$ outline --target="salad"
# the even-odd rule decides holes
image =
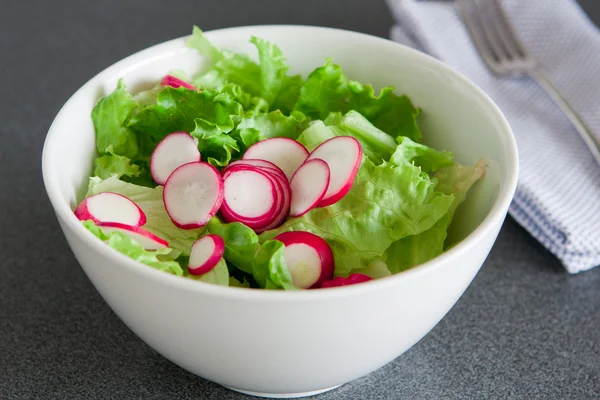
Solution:
[[[420,143],[422,134],[417,121],[420,111],[406,95],[397,95],[390,86],[377,93],[368,85],[349,79],[330,58],[306,77],[290,74],[282,51],[274,44],[254,36],[250,40],[258,50],[258,63],[245,55],[215,48],[196,26],[186,45],[212,60],[209,69],[194,77],[174,70],[149,90],[132,94],[121,79],[113,92],[100,100],[92,111],[98,155],[85,199],[76,208],[75,215],[89,231],[114,249],[148,266],[175,275],[219,285],[266,289],[295,290],[351,285],[399,273],[437,256],[454,243],[448,243],[447,233],[456,210],[474,183],[486,172],[484,159],[472,166],[457,163],[450,152],[437,150]]]

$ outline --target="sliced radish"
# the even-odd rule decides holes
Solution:
[[[221,213],[224,219],[228,222],[241,222],[253,229],[264,227],[272,222],[279,210],[277,209],[278,195],[277,188],[274,180],[270,178],[268,174],[255,167],[245,166],[230,169],[225,173],[223,178],[224,184],[224,195],[223,204],[221,208]]]
[[[322,283],[321,288],[337,287],[341,286],[345,286],[349,285],[356,284],[372,280],[373,278],[363,274],[351,274],[348,278],[342,277],[337,277],[334,279],[326,281]]]
[[[308,150],[300,143],[292,139],[286,138],[269,138],[256,143],[249,148],[243,155],[242,159],[256,159],[265,160],[271,162],[280,168],[289,180],[300,165],[302,165],[309,155]]]
[[[117,193],[111,192],[103,192],[88,197],[82,201],[74,211],[77,218],[82,221],[91,220],[96,224],[106,222],[114,222],[136,227],[143,226],[146,222],[146,216],[142,210],[130,199]]]
[[[307,160],[317,159],[321,159],[328,164],[330,171],[330,182],[326,194],[318,205],[318,207],[323,207],[331,205],[343,198],[351,188],[361,163],[362,159],[362,148],[359,142],[355,138],[348,136],[339,136],[330,139],[324,142],[314,149]]]
[[[192,90],[196,90],[196,88],[192,85],[182,80],[171,75],[166,75],[162,78],[161,82],[161,86],[170,86],[174,88],[184,87],[185,88]]]
[[[164,185],[170,175],[174,170],[182,165],[192,162],[198,162],[201,158],[196,139],[186,132],[175,132],[168,135],[163,139],[159,143],[154,150],[150,159],[150,168],[152,177],[157,184]]]
[[[333,254],[327,242],[318,236],[306,231],[293,231],[289,232],[285,232],[275,237],[275,240],[281,241],[285,245],[284,254],[285,261],[292,277],[293,284],[297,287],[302,288],[314,288],[319,287],[325,281],[332,279],[334,271],[334,261]]]
[[[147,250],[156,250],[170,247],[167,241],[142,228],[119,223],[106,222],[97,224],[100,226],[105,233],[119,232],[128,236],[141,245]]]
[[[218,171],[208,163],[200,162],[191,162],[178,167],[169,177],[165,184],[163,192],[163,199],[166,210],[174,224],[181,229],[193,229],[206,225],[219,209],[223,201],[223,181]]]
[[[311,159],[298,168],[292,177],[290,183],[292,194],[292,198],[290,210],[290,216],[297,217],[303,215],[319,204],[323,198],[328,189],[330,181],[330,172],[328,164],[324,161],[320,159]]]
[[[213,234],[209,234],[196,240],[192,246],[189,260],[188,271],[194,275],[202,275],[212,270],[218,263],[222,257],[224,252],[225,246],[223,239],[219,236]]]
[[[281,169],[270,161],[255,159],[243,159],[241,160],[237,160],[230,163],[224,170],[225,172],[229,168],[238,165],[248,165],[258,167],[262,169],[267,170],[271,173],[277,174],[286,179],[287,179],[286,175]]]

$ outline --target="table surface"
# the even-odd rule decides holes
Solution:
[[[206,30],[230,26],[277,23],[332,26],[387,37],[393,21],[383,1],[342,0],[258,1],[243,3],[239,1],[171,0],[168,7],[160,0],[66,1],[20,0],[0,3],[0,42],[2,89],[0,100],[0,161],[2,169],[0,200],[0,399],[148,399],[191,398],[214,399],[241,399],[248,398],[193,375],[166,360],[137,338],[113,313],[91,285],[71,253],[59,229],[41,182],[40,160],[43,141],[51,121],[69,96],[94,74],[131,53],[172,38],[187,35],[194,23]],[[600,399],[600,268],[573,277],[566,274],[557,260],[508,217],[487,262],[454,308],[423,340],[393,362],[371,374],[314,399],[438,399],[443,398]],[[580,0],[594,21],[600,22],[599,0]]]

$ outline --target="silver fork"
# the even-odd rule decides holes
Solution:
[[[524,48],[498,0],[455,0],[473,41],[481,57],[492,73],[500,77],[509,76],[529,76],[539,84],[561,109],[580,135],[596,160],[600,165],[600,141],[593,133],[550,80],[529,52]]]

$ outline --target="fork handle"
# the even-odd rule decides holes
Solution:
[[[600,164],[600,140],[595,136],[591,130],[585,123],[578,114],[570,105],[553,83],[547,77],[543,70],[537,68],[528,71],[529,76],[535,80],[547,93],[554,101],[564,113],[575,128],[591,152],[596,161]]]

